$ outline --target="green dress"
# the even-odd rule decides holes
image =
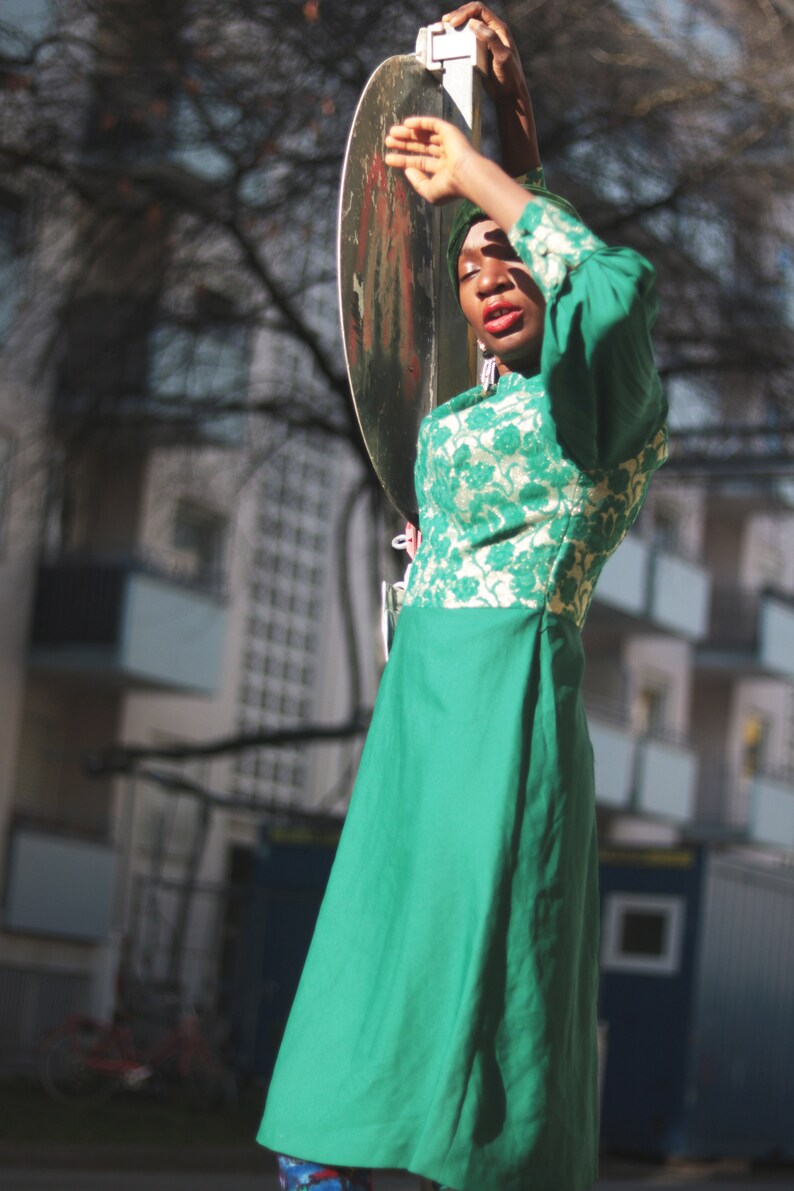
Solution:
[[[652,267],[632,250],[608,248],[572,217],[542,198],[530,202],[509,237],[545,294],[547,306],[540,374],[507,374],[492,390],[470,389],[432,411],[421,427],[416,475],[423,539],[412,572],[333,870],[273,1078],[258,1140],[277,1151],[325,1165],[404,1168],[461,1191],[583,1191],[597,1176],[598,1117],[596,1019],[599,913],[592,753],[580,693],[583,659],[580,633],[598,575],[639,511],[651,474],[666,456],[665,407],[648,335],[657,311]]]

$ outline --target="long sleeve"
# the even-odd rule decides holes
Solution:
[[[632,249],[607,247],[579,221],[548,200],[538,196],[530,201],[509,234],[513,247],[529,269],[547,301],[541,369],[561,443],[574,461],[585,470],[613,467],[638,453],[664,420],[667,410],[653,355],[650,334],[658,310],[653,266]]]

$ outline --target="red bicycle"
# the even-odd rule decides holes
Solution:
[[[43,1041],[40,1054],[39,1071],[42,1083],[49,1094],[61,1101],[99,1102],[122,1088],[132,1090],[161,1085],[181,1088],[193,1105],[205,1107],[218,1102],[231,1102],[234,1097],[234,1078],[203,1030],[195,1011],[180,1015],[176,1022],[144,1047],[137,1046],[130,1022],[120,1018],[112,1022],[103,1022],[82,1015],[71,1015]]]

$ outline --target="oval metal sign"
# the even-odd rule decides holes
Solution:
[[[440,220],[438,212],[417,196],[400,172],[384,164],[384,139],[389,126],[414,113],[443,115],[442,84],[412,55],[389,58],[371,77],[358,105],[348,142],[343,172],[338,231],[338,274],[340,311],[347,368],[358,419],[370,458],[389,499],[405,517],[417,523],[417,503],[413,478],[419,422],[437,403],[438,272],[440,261]]]

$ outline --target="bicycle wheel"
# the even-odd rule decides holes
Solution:
[[[81,1022],[51,1040],[43,1049],[40,1060],[40,1076],[45,1089],[56,1099],[66,1102],[97,1103],[109,1097],[119,1085],[118,1073],[107,1069],[107,1063],[114,1064],[122,1060],[119,1048],[110,1030],[99,1023]]]

